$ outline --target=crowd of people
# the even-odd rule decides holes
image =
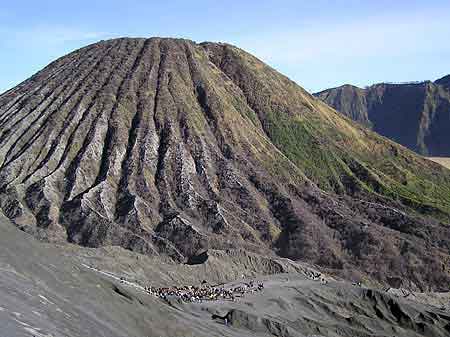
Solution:
[[[320,281],[322,285],[323,284],[327,284],[328,282],[324,275],[319,272],[318,272],[311,270],[305,270],[304,272],[306,276],[310,279],[314,281]]]
[[[179,299],[185,302],[201,302],[205,301],[228,300],[233,301],[239,297],[244,297],[245,294],[261,291],[265,288],[263,282],[256,285],[251,281],[235,287],[227,288],[210,285],[206,282],[204,282],[199,286],[188,286],[156,288],[151,286],[145,287],[145,291],[150,294],[166,300],[172,297],[173,298]]]
[[[220,285],[211,285],[205,280],[198,286],[184,286],[162,287],[145,286],[138,280],[131,280],[124,277],[119,277],[112,273],[101,270],[95,266],[82,264],[87,268],[103,274],[118,280],[122,284],[134,287],[143,291],[149,294],[165,300],[172,298],[176,298],[185,302],[197,302],[223,300],[228,300],[233,301],[237,298],[241,298],[245,296],[245,294],[258,292],[264,290],[264,284],[261,282],[255,284],[255,282],[251,280],[247,282],[243,280],[239,285],[232,287],[224,287]]]

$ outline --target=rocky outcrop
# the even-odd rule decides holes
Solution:
[[[25,82],[0,96],[0,205],[3,213],[19,227],[43,240],[54,242],[67,241],[89,247],[118,246],[154,257],[164,257],[176,262],[191,262],[206,251],[241,250],[311,262],[345,276],[351,270],[372,275],[383,282],[392,277],[405,277],[417,287],[442,287],[450,278],[440,265],[449,258],[450,228],[444,224],[450,217],[450,202],[447,197],[450,189],[450,174],[442,167],[426,160],[344,118],[291,81],[246,52],[230,45],[171,39],[124,39],[99,42],[76,51],[54,62]]]

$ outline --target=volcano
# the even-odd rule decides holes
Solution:
[[[202,260],[209,250],[239,249],[270,256],[278,256],[313,263],[326,270],[347,277],[366,275],[383,283],[420,289],[443,289],[450,281],[448,266],[450,247],[450,171],[350,120],[311,95],[295,83],[243,50],[227,44],[194,42],[180,39],[152,38],[120,38],[89,45],[57,60],[24,82],[0,96],[0,206],[4,214],[20,229],[48,242],[69,242],[89,247],[118,246],[143,254],[163,257],[178,263]]]

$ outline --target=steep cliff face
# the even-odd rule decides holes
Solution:
[[[231,45],[208,43],[199,44],[185,40],[152,38],[148,39],[118,39],[100,42],[74,52],[54,62],[33,77],[0,96],[0,207],[19,228],[47,241],[68,241],[90,247],[117,245],[148,255],[163,255],[179,262],[186,261],[210,248],[218,249],[237,248],[312,262],[346,275],[350,269],[369,274],[384,282],[399,276],[418,287],[438,286],[450,280],[441,263],[447,261],[450,247],[450,229],[446,224],[450,213],[450,173],[441,166],[430,162],[354,123],[309,94],[296,84],[247,53]]]
[[[447,75],[435,81],[435,84],[441,85],[447,89],[450,89],[450,75]]]
[[[372,126],[373,130],[423,155],[432,156],[450,156],[450,139],[448,135],[450,131],[450,75],[434,82],[428,82],[405,84],[379,84],[363,89],[347,85],[317,93],[316,96],[345,115],[366,126]]]
[[[332,89],[324,91],[316,94],[320,99],[352,119],[357,122],[367,127],[372,127],[372,123],[369,119],[368,112],[368,104],[365,90],[351,85],[344,85],[337,90]]]

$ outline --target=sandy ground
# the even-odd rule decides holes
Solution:
[[[450,158],[448,157],[429,157],[427,158],[437,163],[441,164],[441,165],[450,169]]]
[[[1,219],[0,227],[0,337],[36,336],[73,337],[99,336],[112,337],[191,336],[378,336],[448,336],[450,332],[450,314],[432,305],[432,296],[423,295],[430,303],[420,303],[412,299],[331,279],[325,284],[312,280],[305,266],[290,267],[293,272],[270,275],[257,275],[256,271],[262,268],[254,257],[238,256],[223,262],[225,273],[244,271],[246,275],[224,285],[230,288],[250,279],[266,284],[263,291],[250,294],[236,301],[220,301],[197,303],[184,303],[174,298],[166,301],[147,294],[142,290],[143,276],[147,277],[146,282],[153,282],[150,270],[154,271],[156,283],[172,282],[179,275],[179,282],[197,281],[199,277],[224,278],[224,274],[216,274],[220,264],[220,256],[215,256],[209,264],[198,266],[176,266],[125,254],[114,263],[107,256],[112,252],[108,249],[99,251],[73,247],[56,247],[38,242]],[[119,280],[124,274],[129,281],[124,283]],[[218,318],[213,319],[213,314],[227,319]],[[143,262],[142,271],[137,267]],[[252,269],[244,263],[253,264]],[[91,266],[95,262],[100,268]],[[440,299],[446,298],[442,293]]]

